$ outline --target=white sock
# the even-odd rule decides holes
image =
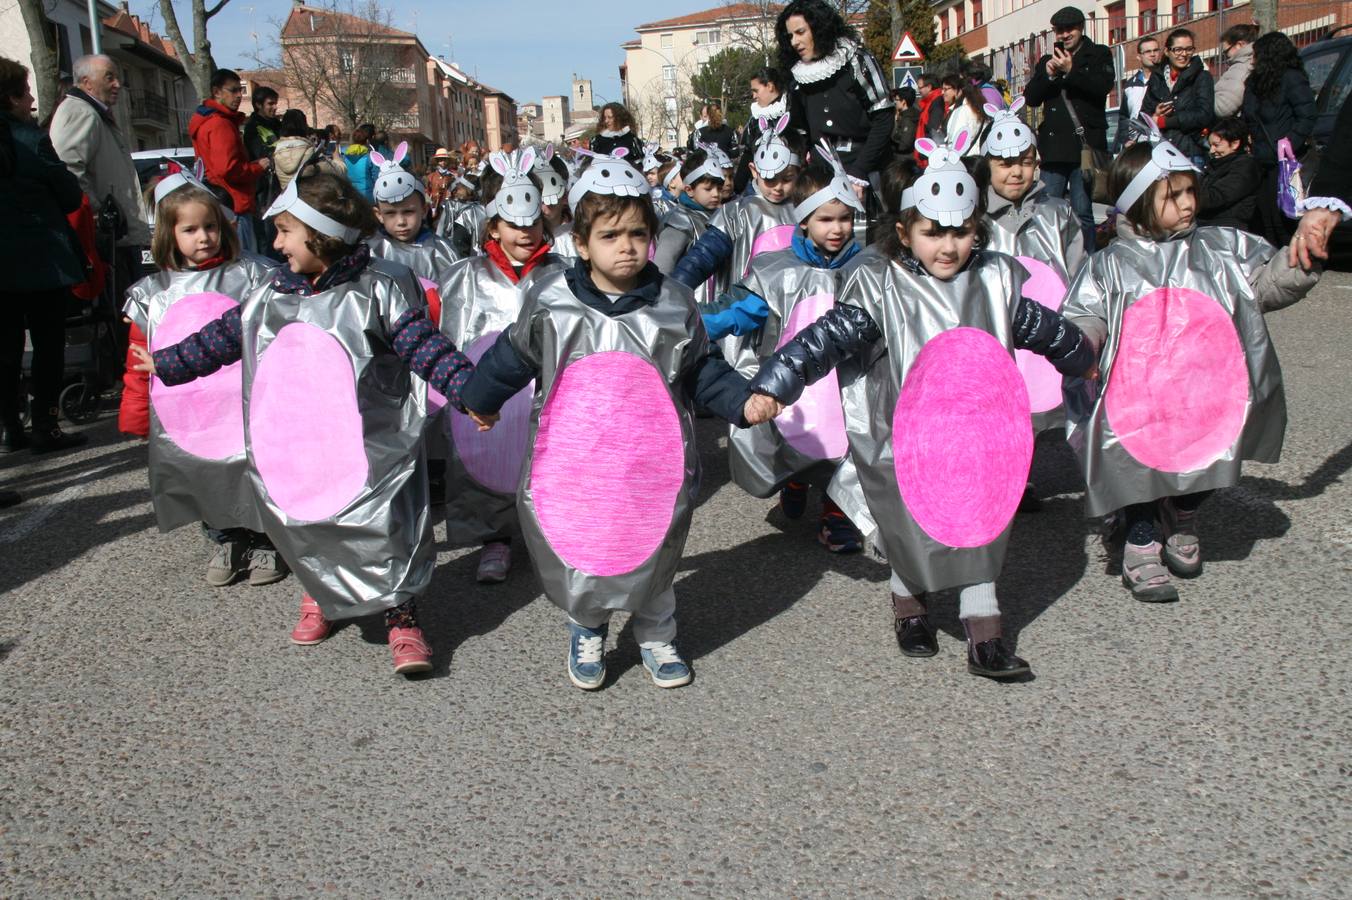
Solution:
[[[891,575],[890,582],[890,590],[894,593],[901,596],[919,597],[924,591],[912,587],[906,584],[902,577],[894,571]]]
[[[959,619],[976,617],[999,616],[1000,612],[996,594],[994,581],[967,586],[960,591],[960,602]]]

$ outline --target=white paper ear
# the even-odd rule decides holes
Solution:
[[[958,132],[951,145],[954,151],[961,154],[971,140],[971,135],[965,128]]]
[[[612,150],[610,155],[617,159],[624,159],[628,154],[628,148],[624,147],[617,147]]]
[[[380,152],[372,150],[370,154],[371,161],[379,167],[383,167],[385,165],[386,161],[385,157]]]
[[[991,103],[987,102],[983,106],[984,111],[989,117],[993,118],[1003,112],[1000,108]]]
[[[546,163],[552,160],[555,154],[554,144],[550,143],[545,146],[543,153],[543,158]]]
[[[527,147],[522,151],[520,160],[518,164],[518,171],[524,174],[529,173],[533,166],[536,156],[533,148]]]
[[[760,116],[757,121],[759,129],[762,134],[769,130],[770,127],[768,118],[764,116]]]
[[[399,144],[395,150],[394,159],[394,163],[400,163],[407,157],[409,146],[408,142],[404,141]]]
[[[780,117],[776,123],[774,130],[776,134],[781,134],[787,127],[789,123],[789,116],[786,114]]]
[[[1011,113],[1016,114],[1024,108],[1026,102],[1024,97],[1021,95],[1014,99],[1008,108]]]
[[[938,146],[934,141],[928,138],[918,138],[915,145],[917,151],[923,156],[928,157],[935,151]]]

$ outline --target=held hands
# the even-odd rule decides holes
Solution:
[[[495,424],[500,420],[500,414],[496,413],[492,414],[481,414],[467,409],[466,413],[476,425],[479,432],[486,432],[492,429]]]
[[[1342,221],[1340,212],[1330,209],[1312,208],[1303,213],[1288,249],[1288,262],[1293,268],[1298,266],[1306,271],[1312,270],[1316,264],[1314,260],[1328,260],[1328,241],[1334,227]]]
[[[779,415],[785,407],[781,402],[766,394],[753,393],[745,403],[743,414],[749,425],[758,425],[769,421]]]
[[[131,354],[137,359],[137,364],[132,367],[134,371],[147,373],[153,376],[156,372],[153,359],[150,353],[143,347],[133,343],[130,347]]]

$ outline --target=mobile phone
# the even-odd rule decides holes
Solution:
[[[1061,41],[1055,41],[1053,45],[1054,51],[1059,51],[1064,52],[1065,50],[1064,43]]]

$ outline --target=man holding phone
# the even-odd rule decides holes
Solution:
[[[1038,146],[1041,159],[1041,179],[1049,196],[1068,197],[1080,221],[1087,251],[1094,250],[1094,223],[1091,187],[1085,183],[1080,170],[1081,138],[1076,132],[1076,117],[1083,128],[1083,141],[1091,147],[1107,151],[1106,99],[1114,84],[1115,73],[1110,50],[1084,36],[1085,16],[1079,8],[1068,6],[1057,11],[1050,20],[1056,38],[1051,53],[1040,57],[1024,95],[1028,106],[1045,108],[1038,134]]]

